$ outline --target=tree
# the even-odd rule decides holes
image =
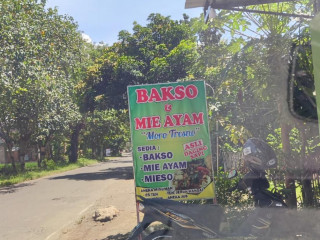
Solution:
[[[1,80],[0,107],[2,114],[0,120],[0,128],[10,153],[13,145],[19,145],[21,166],[24,170],[24,156],[30,146],[31,141],[37,142],[45,136],[49,136],[58,129],[66,128],[69,120],[77,116],[77,108],[72,106],[73,86],[79,74],[78,68],[81,57],[80,51],[83,41],[76,25],[70,17],[58,15],[56,8],[45,10],[45,1],[27,0],[3,0],[0,5],[1,20],[0,39],[0,72]],[[12,157],[12,166],[16,166]]]
[[[295,180],[298,177],[294,174],[296,165],[293,159],[289,136],[292,128],[300,123],[292,119],[288,110],[287,99],[284,93],[287,91],[288,65],[291,44],[299,30],[305,26],[306,22],[301,19],[297,21],[287,16],[228,11],[219,11],[217,17],[208,25],[213,33],[228,33],[230,41],[225,41],[225,48],[219,38],[211,38],[217,42],[211,45],[202,44],[199,49],[206,55],[200,54],[203,64],[199,64],[201,71],[194,71],[194,75],[207,79],[216,90],[210,107],[224,128],[226,147],[230,149],[230,142],[234,149],[239,148],[244,139],[251,135],[265,139],[275,129],[280,127],[281,131],[282,160],[286,163],[286,186],[290,191],[290,196],[287,201],[291,207],[296,207]],[[294,13],[298,12],[311,15],[312,7],[308,0],[297,3],[295,2],[287,3],[269,4],[247,7],[248,9],[253,10]],[[215,51],[213,46],[219,46],[220,51]],[[218,55],[223,53],[222,49],[228,50],[222,55]]]
[[[170,82],[187,77],[190,69],[194,64],[198,57],[196,50],[195,38],[191,31],[187,20],[178,22],[170,19],[159,14],[151,14],[148,18],[148,24],[144,26],[134,23],[132,35],[126,31],[119,32],[119,41],[106,49],[104,55],[96,61],[97,62],[88,69],[88,74],[84,84],[86,91],[87,109],[91,111],[95,109],[122,109],[127,108],[126,90],[128,85],[153,83],[158,82]]]
[[[118,110],[111,109],[111,110],[95,111],[88,115],[86,122],[86,126],[85,131],[82,138],[82,150],[87,153],[89,148],[91,151],[91,157],[96,158],[102,158],[104,154],[104,150],[107,148],[111,149],[112,154],[116,155],[120,154],[120,150],[124,148],[125,143],[127,143],[129,138],[129,127],[128,129],[129,122],[128,117],[127,110]]]
[[[159,14],[150,14],[148,20],[148,24],[144,26],[134,23],[132,35],[126,31],[119,32],[119,42],[116,43],[109,47],[106,46],[103,52],[87,70],[86,77],[78,85],[81,93],[83,110],[87,114],[86,123],[86,130],[83,137],[83,150],[90,146],[94,155],[97,148],[101,149],[107,145],[112,148],[117,152],[119,147],[122,147],[125,139],[127,139],[127,129],[124,127],[127,123],[127,119],[120,116],[127,115],[127,112],[121,114],[121,109],[127,109],[127,100],[126,93],[128,85],[175,81],[187,77],[190,69],[196,61],[198,56],[196,49],[195,38],[190,30],[188,18],[185,16],[184,21],[173,21],[168,17],[164,17]],[[99,143],[99,146],[91,146],[93,139]],[[113,122],[118,118],[118,123]],[[110,114],[114,114],[112,118]],[[97,129],[100,129],[98,134]]]

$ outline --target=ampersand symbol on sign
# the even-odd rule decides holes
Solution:
[[[166,104],[165,106],[165,110],[166,112],[170,112],[172,109],[172,105],[170,104]]]

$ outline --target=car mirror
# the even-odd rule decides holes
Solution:
[[[231,179],[237,176],[238,175],[236,170],[231,170],[228,174],[228,179]]]
[[[316,122],[318,119],[316,101],[316,95],[314,79],[313,71],[312,52],[310,43],[305,45],[293,45],[291,52],[290,60],[289,75],[289,84],[288,88],[289,92],[288,97],[289,109],[293,116],[303,120],[312,121]]]

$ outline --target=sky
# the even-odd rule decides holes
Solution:
[[[103,42],[110,45],[118,40],[118,33],[122,30],[126,30],[132,33],[133,22],[135,21],[141,25],[145,25],[147,22],[147,17],[152,13],[159,13],[165,16],[171,16],[172,19],[177,20],[181,20],[184,12],[191,17],[199,17],[203,10],[202,8],[185,9],[185,0],[47,0],[47,7],[57,7],[59,14],[72,16],[79,26],[79,30],[89,36],[94,43]]]

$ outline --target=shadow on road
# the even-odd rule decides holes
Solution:
[[[0,195],[3,194],[9,194],[13,193],[17,191],[21,188],[33,185],[35,183],[23,183],[21,184],[14,185],[12,186],[4,187],[0,188]]]
[[[109,236],[107,238],[101,239],[104,240],[126,240],[128,238],[129,234],[129,233],[125,234],[120,234]]]
[[[100,180],[115,179],[126,180],[133,179],[133,168],[131,167],[121,167],[117,168],[112,168],[104,170],[98,171],[100,172],[84,173],[66,175],[55,177],[50,178],[50,180],[68,179],[70,180],[87,181]]]

